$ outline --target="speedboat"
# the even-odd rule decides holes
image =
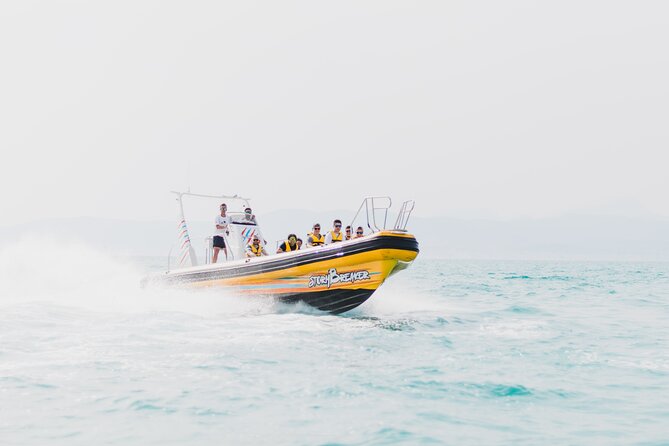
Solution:
[[[168,271],[152,277],[147,281],[182,287],[222,287],[236,294],[252,296],[270,296],[284,302],[303,302],[320,310],[336,314],[350,310],[362,304],[392,275],[408,267],[418,254],[419,250],[416,238],[405,229],[414,206],[414,201],[405,201],[399,210],[395,224],[390,228],[385,228],[391,203],[390,197],[366,197],[351,222],[363,222],[369,233],[362,237],[317,247],[305,248],[289,252],[246,258],[246,247],[254,235],[264,241],[258,222],[244,217],[243,212],[229,212],[228,232],[224,236],[228,253],[228,260],[221,263],[211,264],[211,237],[206,237],[205,250],[205,264],[198,264],[190,239],[188,227],[183,211],[183,198],[188,197],[203,197],[223,199],[229,202],[240,201],[240,210],[249,207],[249,199],[236,196],[216,196],[192,194],[188,192],[176,192],[180,208],[179,237],[179,267],[171,269],[168,262]]]

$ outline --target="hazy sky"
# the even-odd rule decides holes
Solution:
[[[669,218],[669,3],[661,1],[512,1],[363,1],[315,2],[25,1],[3,1],[0,8],[0,183],[3,193],[2,224],[15,224],[46,217],[100,216],[139,219],[162,219],[174,217],[174,203],[168,191],[176,188],[208,193],[240,193],[251,197],[258,213],[284,208],[356,209],[364,195],[391,195],[397,200],[416,198],[419,216],[448,215],[499,218],[544,217],[570,212],[654,213]]]

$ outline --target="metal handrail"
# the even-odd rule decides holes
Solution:
[[[171,254],[174,247],[176,243],[173,243],[170,248],[168,253],[167,260],[167,272],[169,273],[171,270]]]
[[[234,253],[229,242],[229,240],[227,232],[223,232],[223,237],[225,242],[226,248],[227,254],[226,255],[226,261],[234,260]],[[231,259],[228,258],[228,254],[231,258]],[[231,248],[229,249],[227,249],[227,248]]]
[[[415,200],[408,200],[402,203],[394,228],[396,230],[406,231],[406,226],[407,226],[410,215],[414,208],[415,204]]]
[[[213,253],[213,235],[209,235],[204,238],[205,246],[205,264],[211,264],[212,257]],[[235,259],[234,253],[232,249],[226,249],[227,253],[226,257],[224,261],[230,261]],[[227,234],[224,232],[217,235],[222,236],[227,247],[231,246],[230,245]]]
[[[205,243],[204,250],[205,258],[204,263],[208,265],[208,264],[212,264],[211,263],[213,252],[213,236],[211,235],[207,235],[204,239],[204,245]]]
[[[365,197],[362,203],[351,222],[352,227],[364,208],[366,216],[367,226],[373,232],[377,232],[383,230],[386,226],[389,208],[392,206],[392,201],[390,197],[386,196],[379,196],[375,197]],[[381,210],[384,211],[383,223],[381,227],[379,227],[376,217],[377,210]],[[387,200],[387,204],[377,206],[376,201],[380,200]],[[371,222],[370,219],[370,210],[371,212]]]
[[[384,196],[376,197],[365,197],[363,201],[351,222],[352,230],[355,223],[364,210],[368,228],[373,232],[377,232],[386,228],[389,210],[392,205],[392,201],[390,197]],[[398,213],[393,229],[400,231],[406,231],[410,216],[415,206],[415,200],[408,200],[403,202]],[[383,211],[383,223],[377,220],[377,215],[378,211]]]
[[[198,194],[189,192],[171,191],[170,192],[175,194],[179,196],[184,196],[184,195],[188,196],[204,198],[211,198],[230,199],[234,199],[243,201],[248,203],[250,199],[248,198],[238,196],[237,194],[233,195],[216,195]]]

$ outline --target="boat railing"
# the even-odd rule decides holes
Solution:
[[[205,248],[204,246],[205,257],[204,264],[211,264],[213,256],[213,235],[209,235],[204,238]],[[222,255],[223,257],[222,261],[230,261],[235,260],[235,256],[234,249],[229,248],[225,251],[227,251],[227,258],[225,253],[221,251],[220,256]],[[231,247],[230,240],[229,242],[230,236],[224,232],[216,235],[223,236],[226,247]]]
[[[410,215],[414,208],[415,204],[415,200],[406,200],[402,205],[398,214],[394,229],[401,231],[406,231],[406,229]]]
[[[362,203],[352,220],[351,226],[354,230],[354,224],[359,218],[364,220],[367,226],[373,233],[386,229],[387,225],[389,211],[392,205],[392,201],[390,197],[386,196],[377,196],[375,197],[368,197],[364,198]],[[415,204],[415,200],[406,200],[402,205],[400,209],[393,230],[406,231],[408,221]]]
[[[213,256],[213,236],[209,235],[204,238],[204,263],[206,264],[210,264]]]
[[[364,198],[362,203],[352,220],[352,227],[359,217],[363,215],[363,210],[365,217],[367,227],[373,232],[378,232],[384,229],[387,223],[388,211],[392,204],[391,198],[387,196],[381,196],[377,197],[368,197]]]
[[[230,241],[229,233],[225,232],[222,235],[226,246],[227,255],[224,261],[228,261],[235,260],[235,255],[234,250]]]
[[[171,262],[172,252],[176,243],[175,241],[170,247],[167,257],[167,272],[169,273],[171,270]]]

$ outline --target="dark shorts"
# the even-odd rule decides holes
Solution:
[[[225,248],[225,242],[223,237],[221,236],[214,236],[213,239],[213,247],[224,248]]]

